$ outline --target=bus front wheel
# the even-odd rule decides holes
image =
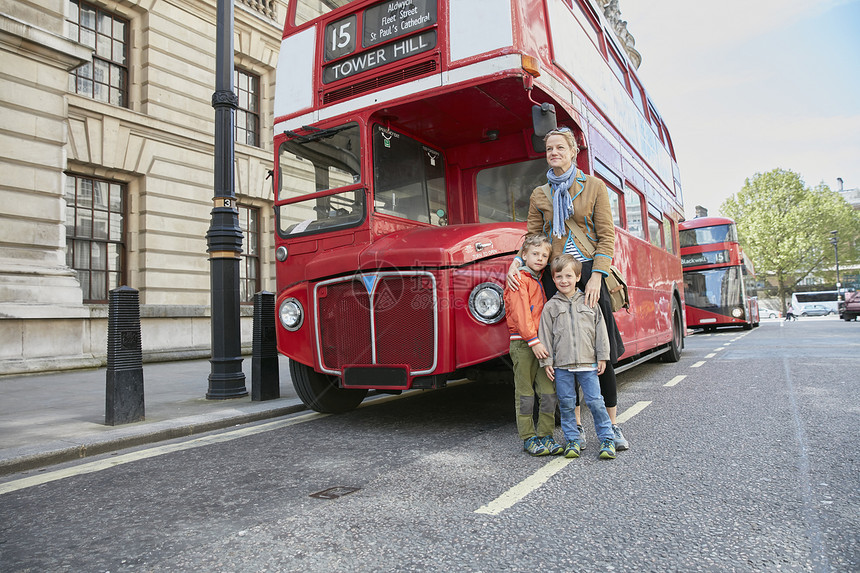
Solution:
[[[299,397],[306,406],[320,413],[343,413],[354,409],[360,404],[367,394],[367,389],[345,389],[337,386],[337,377],[317,372],[312,368],[308,366],[290,359],[289,365],[294,387]]]
[[[672,338],[669,344],[669,350],[661,355],[662,362],[672,363],[679,362],[681,355],[681,349],[683,345],[683,323],[680,308],[676,299],[673,298],[672,307]]]

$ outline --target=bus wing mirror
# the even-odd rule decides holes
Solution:
[[[538,105],[532,105],[533,130],[535,135],[542,138],[549,132],[557,128],[556,114],[554,105],[550,103],[545,103]]]

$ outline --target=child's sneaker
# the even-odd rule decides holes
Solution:
[[[601,447],[599,454],[599,459],[616,459],[616,451],[615,444],[614,440],[610,439],[602,440]]]
[[[586,437],[585,437],[583,428],[581,425],[577,425],[577,429],[579,433],[579,436],[580,450],[584,450],[586,447]]]
[[[615,436],[615,440],[616,451],[623,451],[629,449],[629,443],[622,434],[621,429],[617,425],[613,425],[612,428]]]
[[[580,457],[581,445],[580,440],[571,440],[573,441],[568,441],[564,450],[564,458],[576,458]]]
[[[540,442],[546,447],[550,455],[556,455],[560,454],[565,450],[562,446],[555,441],[553,436],[547,435],[539,438]]]
[[[548,448],[541,442],[539,438],[534,436],[529,438],[524,441],[524,450],[533,456],[541,456],[549,454]]]

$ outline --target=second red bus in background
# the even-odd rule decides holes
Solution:
[[[734,220],[718,217],[702,217],[683,222],[679,226],[681,256],[684,273],[686,317],[688,327],[710,330],[723,326],[740,326],[747,329],[760,325],[759,310],[754,288],[754,270],[751,262],[744,254],[738,242],[737,229]]]

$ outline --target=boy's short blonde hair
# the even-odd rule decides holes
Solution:
[[[562,271],[566,266],[571,265],[574,271],[578,276],[581,275],[582,267],[582,263],[570,254],[561,254],[554,258],[551,263],[551,271],[553,276]]]
[[[544,235],[539,233],[526,234],[525,236],[521,250],[521,254],[525,254],[528,249],[538,247],[546,247],[551,253],[552,245],[548,238]]]

